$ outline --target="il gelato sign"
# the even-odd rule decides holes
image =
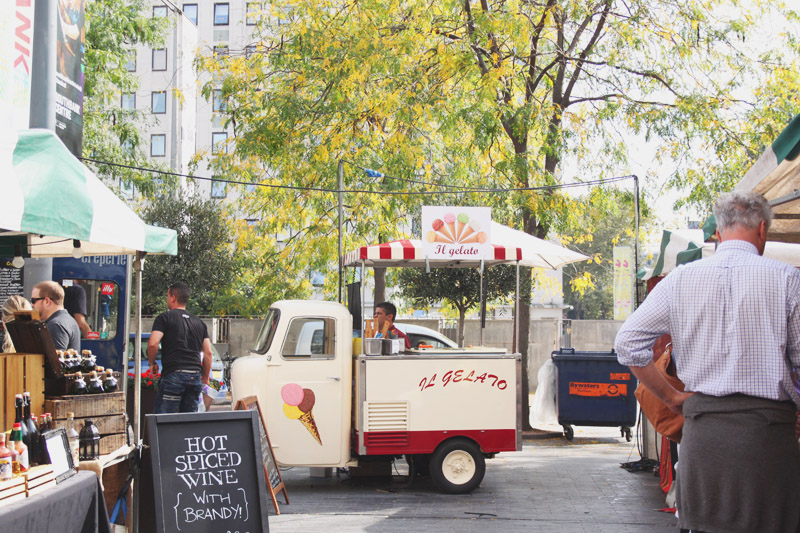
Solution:
[[[427,206],[422,208],[422,233],[423,255],[430,259],[477,259],[493,257],[491,241],[491,209],[486,207]]]

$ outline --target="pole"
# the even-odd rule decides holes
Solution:
[[[142,447],[140,426],[141,396],[141,325],[142,289],[142,272],[145,260],[146,252],[137,251],[134,263],[134,270],[136,274],[136,300],[137,304],[135,336],[134,365],[134,434],[137,451],[141,454]],[[132,527],[133,533],[138,533],[139,519],[138,515],[139,509],[139,483],[140,475],[138,467],[134,473],[134,479],[132,501]]]
[[[34,8],[34,26],[33,45],[31,63],[31,92],[29,122],[30,128],[42,128],[55,131],[56,117],[56,82],[57,60],[57,0],[36,0]]]
[[[633,287],[634,294],[632,300],[637,308],[638,306],[637,274],[639,269],[639,235],[640,217],[639,194],[639,183],[638,176],[634,175],[634,195],[635,217],[634,253],[634,264]]]
[[[519,308],[520,300],[519,277],[519,260],[516,263],[516,275],[515,298],[514,323],[514,344],[513,353],[521,353],[519,345],[519,314],[520,306]]]
[[[342,264],[343,254],[342,228],[343,222],[343,175],[344,161],[339,159],[338,166],[338,302],[342,304],[343,286],[343,268]]]
[[[483,339],[485,319],[484,294],[483,280],[484,278],[484,262],[481,258],[480,267],[480,299],[479,303],[480,325],[480,346],[483,346]]]

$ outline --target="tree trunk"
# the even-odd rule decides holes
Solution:
[[[457,343],[459,347],[464,347],[464,339],[465,317],[465,310],[460,308],[458,309],[459,313],[457,335]]]
[[[386,301],[386,288],[385,284],[386,268],[384,267],[380,268],[376,267],[373,269],[374,275],[375,284],[374,297],[374,302],[373,309],[375,304],[381,303]]]

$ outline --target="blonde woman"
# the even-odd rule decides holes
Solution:
[[[3,328],[5,331],[5,323],[14,320],[14,312],[24,310],[32,310],[32,306],[24,297],[17,295],[13,295],[6,300],[0,308],[2,319]],[[11,338],[6,330],[2,347],[2,353],[14,353],[15,351]]]

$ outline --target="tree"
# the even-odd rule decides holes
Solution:
[[[614,280],[613,255],[614,247],[620,245],[633,246],[635,206],[632,193],[618,190],[602,190],[598,188],[577,199],[582,205],[578,215],[557,228],[564,244],[592,258],[588,263],[571,264],[564,267],[564,303],[573,307],[567,314],[568,319],[614,319]],[[640,204],[640,226],[650,225],[650,210],[646,202]]]
[[[203,89],[207,96],[221,83],[229,120],[235,129],[235,148],[214,160],[215,173],[299,189],[264,189],[254,195],[250,208],[266,215],[266,236],[292,228],[300,236],[272,257],[283,262],[288,279],[331,264],[335,254],[335,196],[311,188],[336,189],[335,162],[346,159],[349,171],[375,167],[390,177],[369,178],[360,172],[347,174],[348,193],[347,244],[371,243],[379,233],[391,237],[400,233],[398,223],[424,203],[493,206],[495,218],[544,238],[556,224],[576,214],[581,204],[553,189],[564,181],[561,164],[566,157],[594,179],[625,168],[627,151],[617,131],[623,129],[669,137],[689,115],[707,116],[707,107],[723,112],[737,100],[731,93],[740,56],[732,44],[751,22],[721,19],[716,13],[726,0],[657,1],[653,0],[589,0],[392,2],[369,0],[352,3],[278,0],[270,4],[272,19],[264,18],[262,37],[254,54],[199,58],[198,68],[212,79]],[[528,308],[520,312],[524,380],[527,376]],[[393,195],[410,189],[415,195]]]
[[[135,45],[142,44],[156,48],[163,47],[164,38],[168,23],[166,18],[150,16],[148,3],[143,0],[94,0],[86,3],[85,68],[83,111],[83,154],[86,158],[117,163],[134,167],[153,166],[143,149],[147,141],[140,135],[147,116],[140,110],[124,110],[119,107],[122,93],[135,93],[138,86],[138,75],[134,72],[128,72],[125,66]],[[151,176],[142,174],[136,170],[100,164],[96,170],[99,175],[115,185],[119,179],[123,184],[134,185],[139,191],[147,194],[153,192],[155,186]]]
[[[464,345],[464,329],[466,313],[480,305],[480,272],[473,268],[441,268],[431,269],[430,273],[426,273],[424,269],[410,268],[399,269],[398,279],[399,295],[419,307],[429,307],[445,301],[450,304],[459,312],[457,342],[460,347]],[[484,299],[488,301],[513,298],[516,290],[516,274],[515,267],[507,265],[497,265],[487,269],[484,273]],[[520,283],[520,297],[521,305],[530,305],[530,284],[526,287]]]
[[[216,201],[203,198],[198,193],[178,195],[175,190],[168,190],[165,194],[149,199],[142,210],[142,217],[147,223],[175,229],[178,234],[178,254],[174,256],[148,256],[143,273],[143,289],[142,308],[144,314],[155,314],[165,309],[165,299],[168,286],[172,283],[180,281],[187,283],[193,294],[186,309],[197,314],[209,314],[216,311],[220,302],[230,295],[232,281],[236,275],[236,266],[231,247],[231,234],[226,214]]]

